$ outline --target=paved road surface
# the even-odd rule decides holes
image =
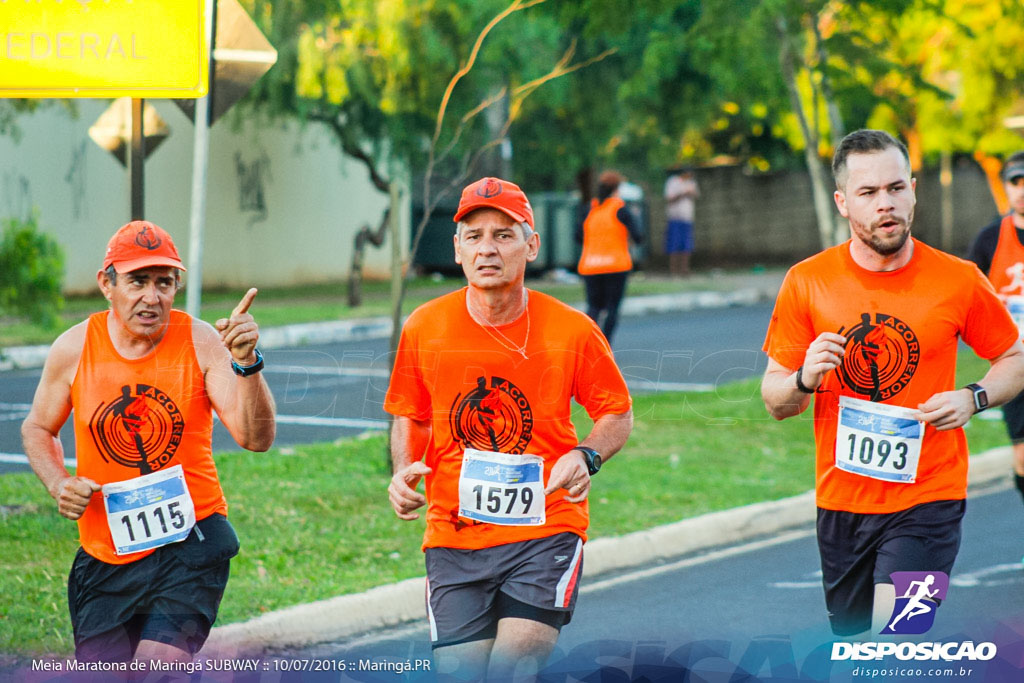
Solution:
[[[601,680],[682,680],[682,665],[688,662],[703,674],[689,680],[722,681],[857,681],[850,673],[853,666],[889,667],[906,665],[891,658],[882,662],[830,662],[833,638],[828,630],[813,528],[808,528],[731,548],[727,548],[615,577],[583,582],[578,609],[572,623],[563,629],[552,664],[553,680],[565,680],[565,671],[581,681],[601,665],[607,667]],[[990,664],[963,664],[976,670],[965,681],[1024,681],[1024,644],[1024,536],[1020,533],[1024,512],[1018,492],[1002,484],[985,492],[972,492],[965,521],[964,538],[949,592],[929,632],[916,638],[923,641],[992,641],[1000,653]],[[328,659],[356,663],[361,659],[400,662],[429,657],[429,642],[425,622],[345,643],[319,646],[290,657]],[[962,663],[910,662],[912,668],[960,667]],[[953,677],[912,676],[904,680],[961,680],[958,669]],[[762,675],[760,679],[732,678],[739,668]]]
[[[762,373],[766,362],[760,350],[772,305],[763,305],[672,313],[622,319],[614,342],[615,354],[634,392],[708,389],[716,384]],[[386,339],[272,350],[266,352],[266,375],[278,405],[278,446],[325,441],[385,427],[386,417],[381,408],[386,387],[388,363]],[[38,370],[0,372],[0,472],[24,469],[19,427],[27,411],[42,371]],[[235,450],[239,448],[219,423],[214,432],[214,450]],[[68,460],[74,457],[74,447],[70,422],[61,433]]]

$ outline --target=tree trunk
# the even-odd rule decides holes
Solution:
[[[776,26],[780,40],[780,63],[793,109],[798,119],[805,144],[804,152],[812,187],[813,203],[818,224],[819,235],[823,249],[833,246],[839,242],[829,175],[818,153],[818,140],[811,130],[798,92],[790,42],[785,19],[781,17],[777,19]]]
[[[361,286],[363,278],[363,267],[367,242],[376,248],[380,248],[388,231],[391,206],[384,211],[380,225],[374,231],[369,225],[365,225],[356,233],[353,243],[353,254],[348,283],[347,302],[349,307],[357,307],[361,305],[362,293]]]
[[[827,70],[827,63],[828,55],[824,47],[817,16],[811,22],[813,27],[818,63],[818,70],[821,75],[821,82],[822,96],[825,103],[828,116],[830,137],[833,147],[837,147],[845,134],[845,126],[833,92]]]

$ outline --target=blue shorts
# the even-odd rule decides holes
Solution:
[[[684,252],[688,253],[693,251],[694,246],[693,231],[693,223],[688,221],[674,220],[668,220],[665,243],[666,253]]]

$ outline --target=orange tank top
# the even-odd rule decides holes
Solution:
[[[993,256],[988,276],[997,294],[1003,297],[1014,295],[1024,295],[1024,247],[1018,238],[1012,215],[1008,215],[1001,221],[997,247]]]
[[[584,222],[583,250],[578,266],[578,272],[582,275],[590,275],[628,271],[632,269],[632,262],[629,250],[627,228],[617,217],[617,212],[626,204],[620,197],[610,197],[601,203],[592,200],[591,209]]]
[[[77,474],[102,484],[126,480],[180,464],[195,507],[197,521],[216,513],[227,514],[227,507],[211,453],[212,411],[192,339],[192,317],[172,309],[167,332],[153,351],[140,359],[126,359],[115,350],[107,329],[109,310],[89,317],[85,343],[71,390],[76,446]],[[152,550],[119,556],[115,554],[101,493],[96,493],[79,521],[80,544],[89,555],[109,564],[126,564],[147,556]]]

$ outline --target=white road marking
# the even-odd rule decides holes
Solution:
[[[22,454],[0,453],[0,462],[12,464],[28,464],[28,459],[26,455]],[[76,461],[73,459],[64,459],[65,466],[70,467],[76,467]]]
[[[339,418],[312,416],[285,415],[276,415],[277,424],[288,424],[312,426],[319,426],[372,429],[386,429],[389,423],[385,420],[349,418]]]
[[[387,378],[390,374],[388,370],[381,368],[356,368],[313,366],[269,366],[264,369],[263,373],[280,374],[301,374],[323,376],[342,376]]]
[[[817,570],[806,574],[807,580],[799,581],[784,581],[768,583],[769,587],[787,589],[791,589],[822,588],[822,570]]]
[[[959,587],[990,587],[1011,584],[1018,584],[1022,582],[1022,576],[1024,569],[1020,563],[1004,563],[974,571],[955,575],[950,580],[950,584]]]
[[[609,579],[588,584],[580,588],[580,593],[591,593],[617,586],[629,582],[647,578],[689,567],[698,565],[758,550],[815,535],[815,528],[787,532],[769,538],[719,550],[695,557],[685,559],[651,568],[637,570]]]
[[[716,390],[716,385],[708,383],[686,383],[630,379],[626,381],[630,389],[657,392],[665,391],[696,392],[710,392]]]

